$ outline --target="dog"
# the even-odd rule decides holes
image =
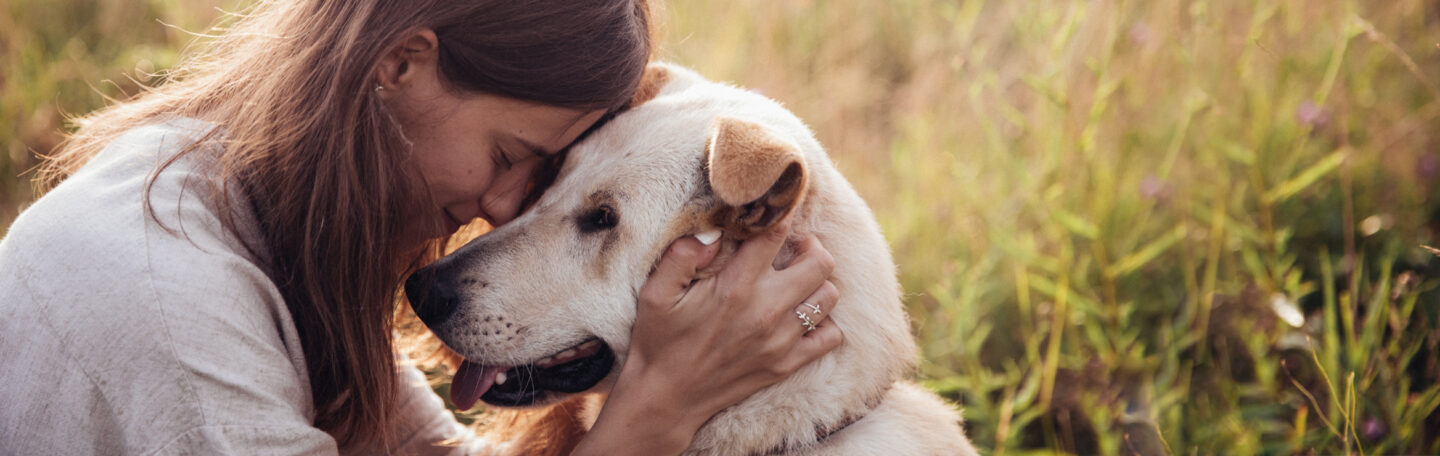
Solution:
[[[977,455],[964,433],[958,411],[938,396],[907,380],[918,360],[892,258],[871,211],[835,167],[805,124],[777,103],[758,94],[708,80],[689,70],[672,64],[652,63],[632,106],[570,148],[552,185],[520,216],[413,274],[405,287],[419,318],[449,347],[467,360],[459,367],[451,385],[452,400],[464,409],[478,400],[497,407],[539,407],[580,397],[603,398],[621,369],[635,316],[638,291],[670,243],[681,236],[721,230],[721,251],[700,276],[715,275],[742,241],[790,217],[793,235],[814,234],[836,261],[831,280],[841,295],[826,324],[840,325],[845,343],[784,380],[715,415],[696,434],[686,455]],[[581,428],[593,421],[593,406],[588,417],[576,417]]]

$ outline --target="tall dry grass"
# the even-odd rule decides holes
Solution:
[[[978,1],[900,0],[887,2],[671,2],[667,57],[776,97],[808,121],[876,210],[896,253],[925,360],[921,376],[964,406],[972,438],[997,454],[1022,452],[1251,454],[1258,453],[1440,453],[1440,403],[1435,256],[1421,246],[1435,243],[1437,207],[1440,7],[1423,1]]]

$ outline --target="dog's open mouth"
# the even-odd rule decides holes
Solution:
[[[593,387],[607,376],[615,361],[614,353],[606,344],[598,339],[591,339],[526,365],[516,366],[495,366],[476,364],[467,360],[462,363],[453,378],[450,393],[452,402],[463,411],[471,408],[478,399],[492,405],[516,407],[530,405],[543,400],[548,392],[577,393]]]

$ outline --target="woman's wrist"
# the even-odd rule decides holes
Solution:
[[[653,378],[654,371],[646,369],[643,362],[632,360],[622,370],[616,386],[612,391],[594,426],[573,454],[580,455],[607,455],[626,454],[645,455],[678,454],[688,447],[699,427],[709,418],[709,414],[682,403],[671,391],[671,383],[665,379]]]

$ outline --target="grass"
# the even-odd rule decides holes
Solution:
[[[50,151],[62,138],[60,134],[67,118],[78,116],[103,105],[107,98],[123,98],[138,91],[138,83],[158,80],[150,75],[175,64],[184,45],[194,37],[185,30],[202,31],[218,16],[220,7],[234,8],[240,0],[8,0],[0,3],[0,127],[0,205],[0,235],[27,202],[33,199],[27,172],[38,163],[37,154]]]
[[[1440,454],[1440,268],[1440,240],[1440,129],[1440,8],[1426,1],[1160,0],[792,2],[679,0],[667,3],[664,57],[777,98],[806,120],[875,210],[893,246],[924,361],[918,377],[965,408],[967,432],[987,454]],[[10,156],[0,158],[0,225],[30,196],[14,173],[32,163],[28,154],[53,144],[61,112],[80,114],[134,85],[101,83],[171,64],[186,37],[152,19],[197,29],[213,17],[213,2],[101,2],[11,0],[8,17],[1,17],[0,122],[17,128],[0,134]]]

